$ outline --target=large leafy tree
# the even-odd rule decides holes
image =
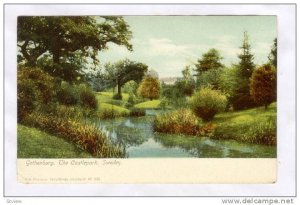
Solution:
[[[64,69],[65,64],[72,64],[75,60],[73,59],[80,59],[81,63],[90,62],[97,64],[98,62],[96,57],[99,51],[107,49],[109,43],[114,43],[118,45],[123,45],[130,50],[132,50],[132,46],[129,42],[132,36],[132,34],[127,24],[122,17],[101,16],[40,16],[36,17],[28,16],[22,16],[18,18],[18,30],[17,34],[19,51],[20,51],[19,60],[25,60],[26,65],[34,66],[36,65],[38,58],[46,54],[50,57],[52,64],[53,70],[60,69]]]
[[[150,100],[157,99],[159,98],[160,94],[160,83],[158,79],[154,77],[148,76],[143,79],[138,88],[138,95],[139,95],[145,98],[149,98]]]
[[[148,66],[142,63],[128,60],[129,59],[125,59],[117,62],[118,63],[112,64],[109,63],[105,65],[106,77],[107,81],[113,86],[117,86],[117,94],[118,98],[122,98],[122,93],[121,89],[123,85],[127,82],[132,80],[138,83],[141,81],[147,71],[148,67]]]
[[[250,83],[250,91],[251,95],[257,103],[257,104],[266,106],[265,107],[266,110],[268,106],[268,105],[274,101],[276,100],[276,72],[274,66],[270,65],[271,64],[267,64],[260,67],[257,70],[256,69],[252,75]]]

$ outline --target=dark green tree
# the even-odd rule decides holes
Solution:
[[[203,54],[201,59],[199,59],[197,64],[195,64],[196,68],[195,70],[197,74],[196,74],[197,76],[201,75],[201,73],[212,69],[216,69],[223,68],[224,66],[221,62],[222,58],[223,59],[220,54],[219,51],[213,48],[207,52]]]
[[[271,49],[271,51],[268,57],[269,60],[272,65],[276,68],[277,68],[277,38],[275,38],[274,41],[274,43]]]
[[[237,110],[249,108],[255,106],[255,104],[253,100],[250,95],[250,78],[255,68],[255,65],[253,61],[254,57],[252,53],[251,52],[251,47],[249,42],[249,38],[247,32],[244,32],[244,37],[243,42],[241,47],[240,47],[242,51],[238,56],[240,60],[239,64],[236,66],[238,67],[237,74],[238,79],[239,77],[239,82],[238,87],[236,92],[232,98],[232,102],[233,108]]]
[[[121,87],[127,82],[132,80],[138,83],[141,81],[148,69],[148,66],[142,63],[131,61],[127,59],[124,60],[118,61],[117,63],[113,64],[106,64],[105,67],[106,75],[106,79],[110,82],[112,86],[117,86],[117,98],[121,99],[122,97]]]

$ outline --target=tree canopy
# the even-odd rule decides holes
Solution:
[[[140,84],[137,92],[139,93],[137,94],[145,98],[149,98],[150,100],[157,99],[159,98],[160,94],[160,83],[158,79],[153,77],[147,76],[149,77],[145,77]]]
[[[250,91],[251,95],[258,105],[264,105],[266,109],[267,107],[270,103],[271,103],[276,100],[276,72],[274,66],[270,65],[271,64],[267,64],[260,67],[256,70],[254,72],[251,78],[250,85]]]
[[[27,65],[31,66],[35,66],[40,57],[46,54],[51,59],[52,67],[56,67],[52,71],[60,65],[63,64],[68,64],[75,65],[74,59],[80,59],[81,63],[93,62],[91,63],[98,64],[97,56],[98,52],[108,48],[108,43],[114,43],[118,45],[124,45],[127,49],[132,50],[132,46],[130,42],[132,35],[128,25],[122,17],[113,16],[41,16],[37,17],[31,16],[20,16],[18,19],[18,33],[17,31],[18,45],[20,54],[18,60],[20,61],[24,60]]]
[[[118,61],[118,62],[114,64],[110,64],[110,63],[105,65],[106,76],[108,81],[110,82],[112,86],[117,86],[118,94],[118,95],[121,99],[121,89],[123,85],[127,82],[132,80],[138,83],[141,81],[147,71],[148,67],[148,66],[142,63],[137,62],[128,60],[129,59],[125,59],[125,60]]]
[[[223,59],[220,54],[219,51],[213,48],[207,52],[203,54],[201,59],[199,59],[197,64],[195,64],[196,68],[197,75],[199,75],[203,72],[213,69],[218,69],[224,67],[224,66],[221,62],[222,58]]]

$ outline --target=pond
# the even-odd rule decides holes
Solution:
[[[161,111],[148,110],[146,113],[147,115],[143,117],[131,117],[109,120],[100,120],[98,127],[104,132],[115,142],[124,145],[129,158],[149,157],[150,158],[158,157],[173,158],[193,157],[204,158],[271,158],[276,157],[276,146],[270,146],[242,143],[232,140],[213,140],[209,138],[159,133],[153,131],[153,121],[156,113]]]

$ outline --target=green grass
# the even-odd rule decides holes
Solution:
[[[212,122],[217,126],[214,134],[211,138],[220,139],[234,139],[240,141],[246,142],[263,144],[272,145],[276,145],[276,103],[272,103],[266,111],[263,107],[254,108],[242,111],[234,112],[222,113],[217,115]]]
[[[74,145],[63,139],[53,135],[48,134],[35,128],[25,126],[18,124],[17,130],[18,132],[18,147],[17,152],[18,158],[91,158],[92,156],[87,152],[78,148]]]
[[[127,109],[123,107],[107,103],[101,103],[99,108],[100,112],[104,110],[111,110],[115,112],[122,113],[127,113],[127,115],[130,111]]]
[[[160,107],[160,102],[162,101],[158,100],[151,100],[153,101],[148,101],[140,103],[135,105],[134,107],[138,108],[149,109],[159,109]]]
[[[233,140],[249,143],[271,145],[276,145],[276,103],[272,103],[266,111],[263,107],[259,107],[251,109],[240,111],[228,112],[217,114],[211,122],[205,123],[202,121],[200,119],[198,123],[190,123],[190,125],[195,125],[199,124],[198,130],[195,130],[197,126],[193,126],[192,132],[189,132],[189,134],[201,136],[210,137],[214,139],[235,139]],[[156,131],[167,133],[186,133],[185,131],[188,127],[186,122],[182,118],[183,114],[178,115],[176,110],[173,114],[173,112],[162,115],[156,117],[155,125]],[[181,125],[183,129],[179,129],[181,124],[182,122],[185,126]],[[191,117],[187,118],[190,119]]]
[[[96,95],[97,95],[97,99],[102,102],[106,102],[112,100],[113,94],[113,92],[97,92]],[[127,101],[129,97],[129,94],[127,93],[122,93],[122,101]]]

